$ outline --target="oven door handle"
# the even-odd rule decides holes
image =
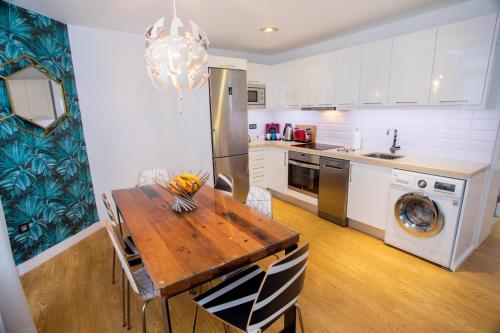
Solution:
[[[319,165],[304,163],[299,162],[292,160],[288,160],[289,164],[290,164],[306,168],[317,170],[319,170]]]

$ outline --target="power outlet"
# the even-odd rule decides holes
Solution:
[[[257,129],[257,124],[249,124],[249,129]]]
[[[30,229],[30,223],[24,223],[26,224],[22,224],[18,227],[18,231],[20,234],[28,232]]]

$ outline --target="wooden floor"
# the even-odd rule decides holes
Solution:
[[[453,273],[386,245],[381,241],[348,228],[342,228],[327,222],[308,212],[275,199],[274,204],[275,219],[301,232],[303,240],[311,242],[311,252],[305,288],[300,299],[304,314],[306,330],[312,332],[500,332],[500,225],[495,226],[492,234],[458,271]],[[101,230],[24,276],[22,280],[39,333],[76,332],[126,332],[121,323],[120,283],[110,284],[111,246],[105,230]],[[195,307],[187,293],[171,300],[171,311],[175,333],[190,332]],[[159,303],[154,301],[148,311],[148,332],[160,332],[162,328]],[[222,324],[200,312],[197,332],[224,332]],[[132,332],[140,332],[140,300],[132,298]],[[278,323],[268,331],[279,332]]]

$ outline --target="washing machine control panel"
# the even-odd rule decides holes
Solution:
[[[434,175],[426,174],[403,170],[393,169],[391,180],[391,184],[408,189],[408,191],[416,191],[426,193],[432,195],[439,195],[454,198],[460,198],[462,197],[466,181],[457,179]]]
[[[450,192],[451,193],[455,192],[456,185],[442,182],[436,181],[434,185],[434,189],[442,191]]]
[[[427,182],[424,180],[422,179],[417,182],[419,183],[417,183],[420,188],[425,188],[427,186]]]

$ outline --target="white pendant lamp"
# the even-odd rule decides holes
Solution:
[[[179,113],[182,113],[180,106],[180,102],[182,99],[182,90],[187,89],[191,90],[201,88],[206,82],[208,78],[207,66],[208,60],[208,55],[207,51],[209,43],[206,33],[195,23],[189,20],[191,27],[191,33],[185,29],[181,19],[177,17],[175,0],[173,0],[173,4],[174,16],[170,24],[170,29],[166,25],[167,21],[165,17],[161,18],[153,24],[148,27],[145,34],[146,48],[145,57],[149,76],[153,84],[157,89],[168,91],[170,86],[174,87],[178,94],[179,100]]]

